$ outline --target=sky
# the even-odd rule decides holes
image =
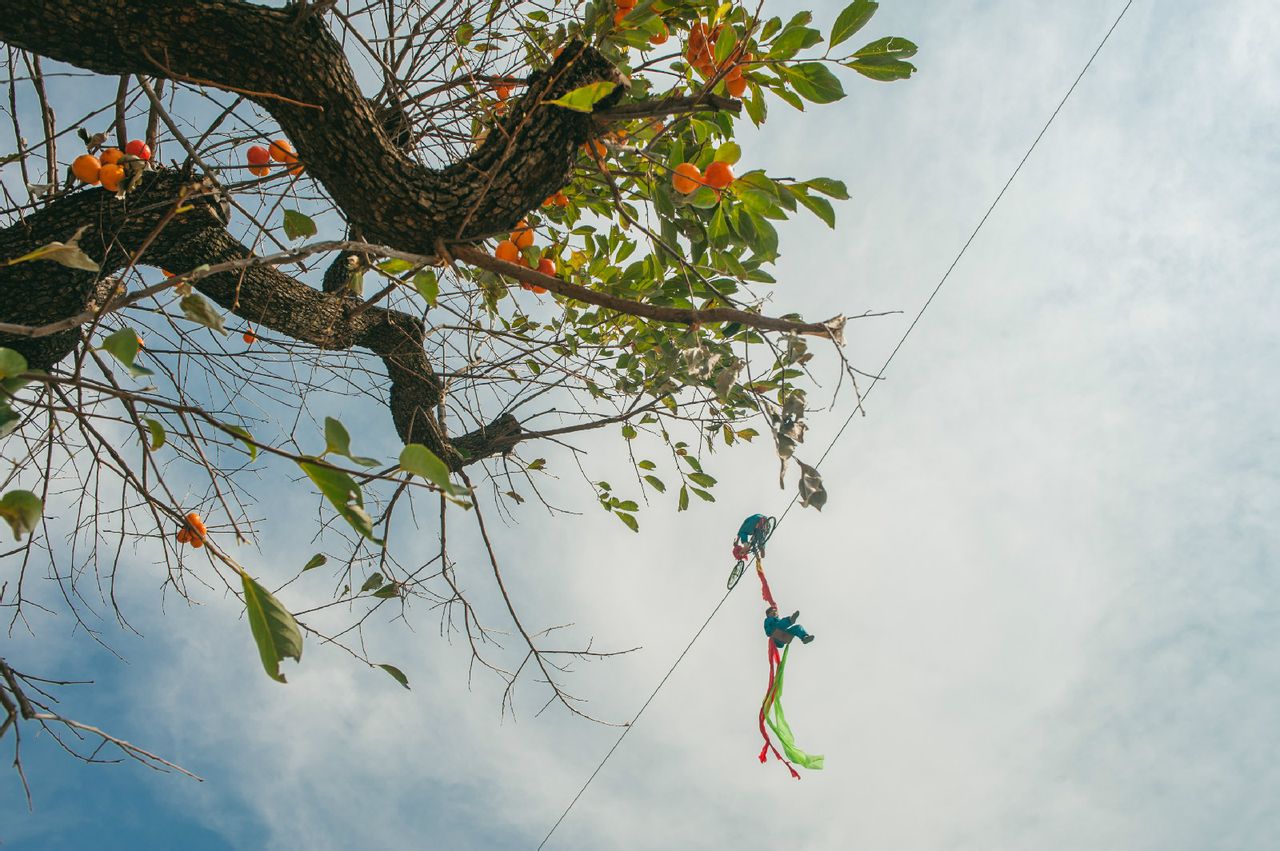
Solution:
[[[879,849],[1262,849],[1280,846],[1280,689],[1280,582],[1273,569],[1280,554],[1280,385],[1267,374],[1280,355],[1280,245],[1273,236],[1280,217],[1280,16],[1267,0],[1210,4],[1137,0],[849,428],[821,467],[831,497],[823,512],[793,509],[770,544],[766,565],[775,597],[819,637],[790,656],[785,706],[800,747],[826,755],[826,768],[793,782],[779,764],[759,765],[756,715],[767,674],[758,589],[745,577],[546,846],[558,849],[874,848]],[[158,599],[160,580],[140,558],[122,594],[143,637],[113,636],[123,663],[57,620],[42,624],[39,640],[6,636],[5,654],[26,667],[96,680],[66,708],[201,774],[203,784],[132,765],[81,766],[44,740],[23,741],[36,807],[29,814],[14,777],[0,784],[0,837],[9,849],[535,848],[620,733],[548,709],[535,685],[520,688],[514,720],[500,714],[500,683],[468,672],[466,647],[440,638],[432,617],[373,626],[368,641],[410,676],[412,691],[313,642],[284,687],[264,678],[235,601],[208,594],[197,608]],[[849,324],[848,355],[864,371],[877,371],[1124,3],[885,2],[865,33],[907,36],[920,45],[916,78],[888,86],[849,76],[844,102],[801,115],[777,103],[763,132],[743,137],[744,164],[799,177],[829,175],[850,185],[833,232],[810,216],[783,225],[775,313],[903,312]],[[718,456],[719,502],[678,514],[666,503],[641,512],[641,536],[596,509],[564,458],[549,493],[586,514],[552,519],[529,504],[492,530],[514,594],[545,624],[569,622],[600,646],[641,651],[577,668],[570,683],[599,718],[630,720],[722,596],[729,541],[742,516],[786,509],[769,446]],[[263,575],[289,576],[301,545],[287,528],[265,534],[259,563]],[[814,416],[799,457],[812,464],[846,418],[848,406]],[[459,542],[459,574],[485,596],[486,566],[474,540]],[[617,435],[590,435],[579,443],[604,468],[617,453]],[[840,8],[830,3],[815,10],[824,31]]]

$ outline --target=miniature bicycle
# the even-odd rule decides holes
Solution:
[[[727,580],[727,590],[733,590],[745,569],[747,562],[752,558],[764,558],[766,544],[773,532],[777,522],[775,518],[762,515],[753,515],[744,522],[733,544],[733,554],[738,558]]]

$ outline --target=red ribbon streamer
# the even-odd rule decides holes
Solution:
[[[772,741],[766,728],[765,718],[775,698],[775,675],[780,659],[776,645],[770,636],[768,640],[769,678],[767,690],[759,714],[759,727],[764,743],[759,755],[759,761],[764,764],[767,760],[767,755],[771,750],[775,757],[786,765],[793,778],[798,780],[802,777],[795,769],[777,750]],[[763,599],[776,608],[777,604],[773,599],[761,565],[757,561],[757,572],[761,582]]]
[[[773,598],[768,584],[763,571],[762,563],[757,559],[756,569],[761,583],[762,596],[763,600],[776,608],[777,604]]]

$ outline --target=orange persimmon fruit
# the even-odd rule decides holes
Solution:
[[[292,163],[297,161],[296,153],[288,140],[284,139],[279,139],[270,143],[269,150],[269,155],[271,159],[281,163]]]
[[[672,184],[674,189],[681,194],[687,194],[691,193],[704,183],[702,173],[693,163],[686,162],[680,164],[676,167],[672,176]]]
[[[103,187],[110,192],[118,192],[125,175],[124,169],[120,166],[113,163],[102,166],[99,172],[99,179]]]
[[[534,239],[534,232],[526,220],[521,220],[510,234],[510,241],[515,244],[518,249],[523,249],[532,246]]]
[[[734,178],[731,167],[728,163],[720,161],[715,161],[708,166],[704,175],[704,180],[706,184],[716,189],[722,189],[728,186],[733,182]]]
[[[495,249],[494,254],[496,258],[507,262],[518,263],[522,263],[520,250],[516,244],[510,240],[506,240],[498,243]]]
[[[99,183],[99,175],[101,168],[101,164],[98,158],[88,154],[84,154],[76,158],[72,164],[72,172],[77,179],[93,186]]]

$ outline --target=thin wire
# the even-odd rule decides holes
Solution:
[[[1108,30],[986,211],[921,308],[861,397],[859,402],[832,439],[814,467],[819,467],[830,453],[887,369],[981,229],[1041,140],[1134,1],[1128,0]],[[649,697],[548,832],[538,847],[539,851],[543,848],[635,724],[720,609],[732,590],[728,590]],[[793,498],[775,525],[775,532],[799,499],[798,493]]]
[[[634,717],[569,804],[556,822],[551,828],[538,847],[540,851],[563,820],[630,731],[669,678],[717,613],[733,589],[729,588],[696,633]]]

